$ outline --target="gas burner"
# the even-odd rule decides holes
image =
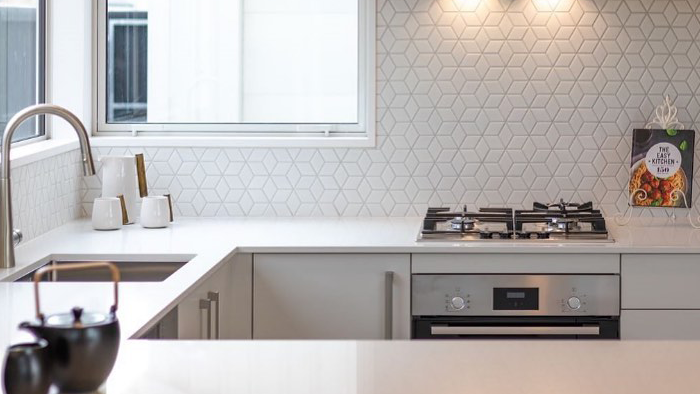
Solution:
[[[500,239],[511,239],[512,237],[512,236],[511,232],[507,231],[503,231],[498,233]]]
[[[465,231],[474,230],[476,221],[474,219],[462,217],[455,217],[451,222],[452,229],[461,231]]]
[[[485,231],[480,231],[479,234],[480,239],[493,239],[494,233],[495,232]]]
[[[530,239],[531,237],[531,233],[529,232],[517,232],[516,234],[516,238],[519,239]]]
[[[537,232],[536,234],[536,238],[539,239],[549,239],[550,237],[550,233],[548,232]]]
[[[547,230],[551,232],[558,231],[568,232],[582,230],[578,219],[569,218],[565,217],[551,217],[547,226]]]
[[[561,198],[559,202],[546,204],[535,202],[533,204],[533,211],[558,211],[562,213],[569,212],[593,211],[593,206],[592,202],[587,202],[582,204],[566,202]]]

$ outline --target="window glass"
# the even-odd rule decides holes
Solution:
[[[43,59],[44,55],[43,34],[43,1],[33,0],[0,0],[0,132],[5,129],[7,123],[11,117],[23,108],[44,101],[44,74]],[[19,141],[44,135],[43,119],[35,117],[24,122],[15,133],[13,141]]]
[[[179,123],[304,124],[351,124],[359,122],[359,0],[109,0],[106,18],[106,123]]]

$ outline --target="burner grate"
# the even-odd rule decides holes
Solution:
[[[428,208],[421,231],[421,238],[432,239],[443,239],[503,241],[522,241],[527,242],[538,241],[597,240],[611,241],[607,229],[605,220],[600,210],[593,209],[592,201],[580,204],[561,201],[550,204],[534,203],[532,210],[521,210],[505,207],[480,208],[477,212],[470,212],[465,205],[461,211],[452,211],[448,208],[436,207]]]

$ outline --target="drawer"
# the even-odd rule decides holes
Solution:
[[[625,340],[629,339],[634,340],[700,340],[700,310],[623,310],[621,313],[621,339]]]
[[[532,273],[555,274],[559,273],[576,274],[616,274],[620,272],[620,255],[616,254],[502,254],[488,253],[489,254],[463,254],[412,254],[412,273]]]
[[[700,255],[682,254],[677,255],[659,254],[626,254],[622,256],[621,275],[621,303],[623,309],[700,309]]]

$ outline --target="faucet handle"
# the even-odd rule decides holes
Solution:
[[[23,235],[20,229],[14,229],[12,234],[13,244],[16,245],[17,245],[22,242],[23,238]]]

